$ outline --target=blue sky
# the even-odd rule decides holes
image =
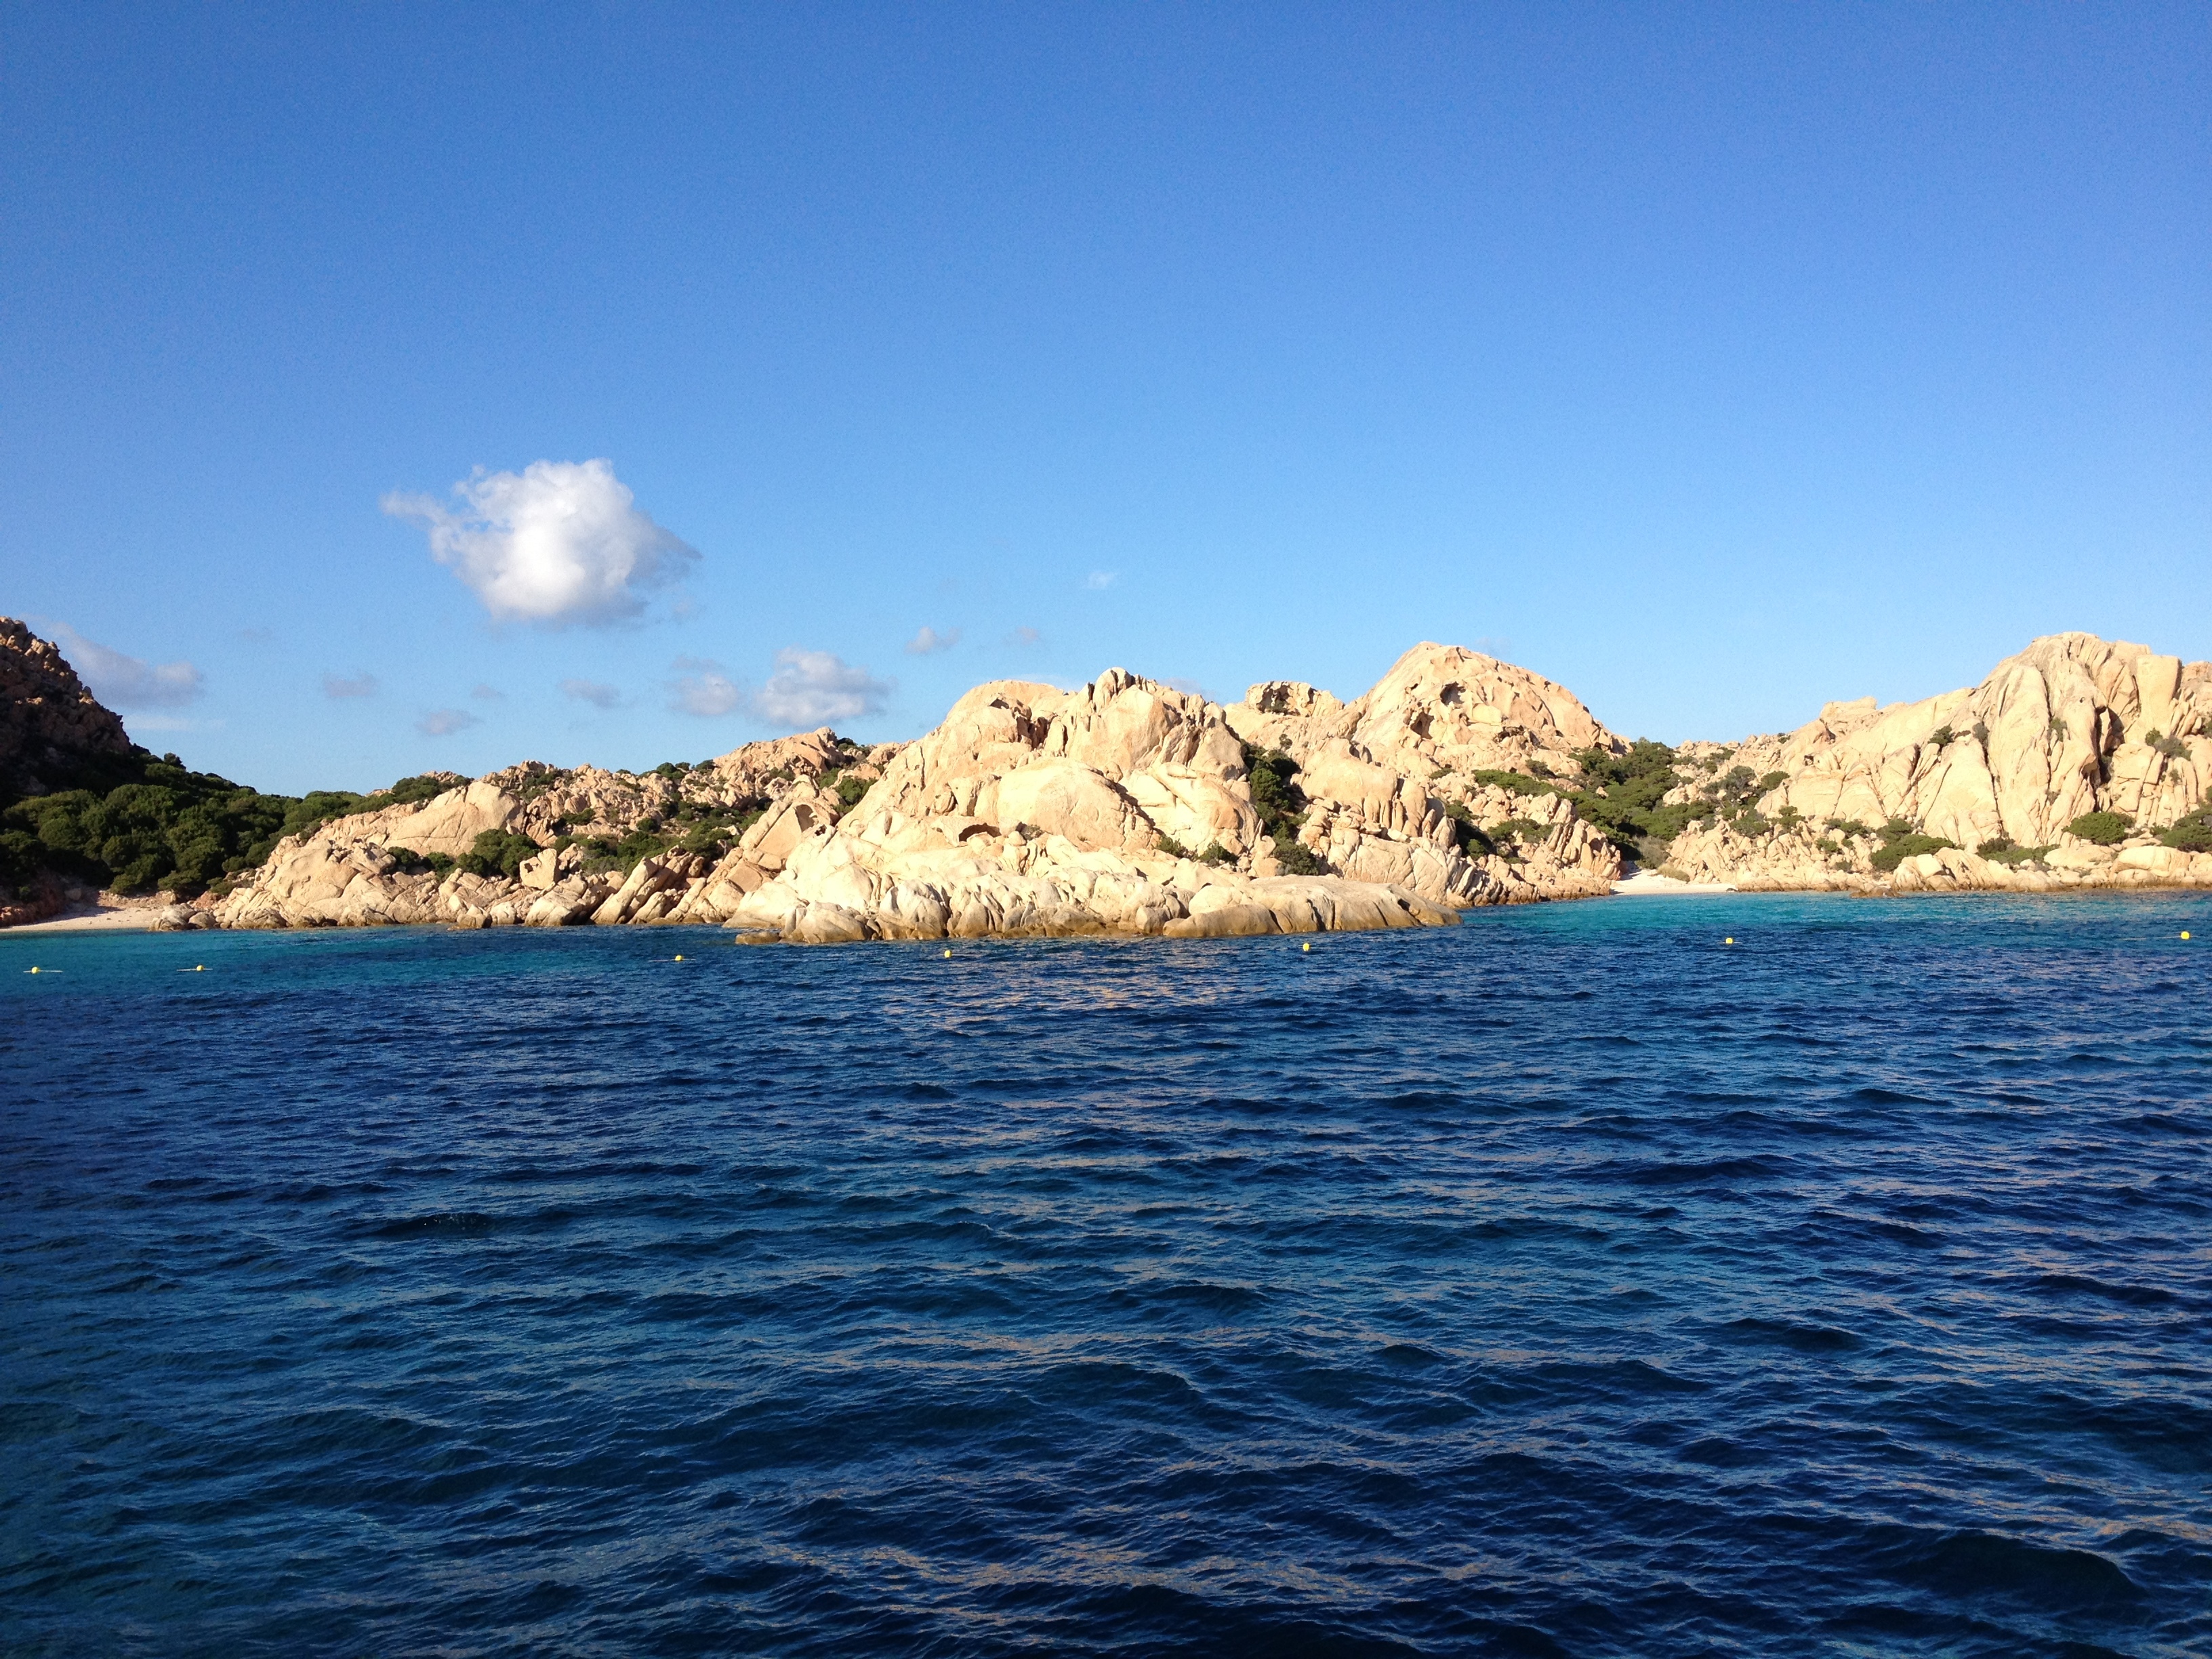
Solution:
[[[870,740],[919,734],[970,684],[1010,675],[1076,684],[1115,664],[1234,698],[1257,678],[1304,678],[1353,696],[1422,638],[1475,644],[1563,681],[1618,730],[1674,739],[1794,726],[1829,698],[1916,696],[1971,682],[2035,634],[2075,627],[2212,657],[2212,14],[2203,7],[605,6],[125,9],[8,5],[0,20],[0,608],[77,641],[143,742],[267,788],[367,785],[432,767],[700,758],[834,709],[840,729]]]

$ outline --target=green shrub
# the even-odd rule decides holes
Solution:
[[[1936,837],[1909,831],[1890,840],[1872,856],[1872,865],[1876,871],[1893,872],[1907,858],[1956,847],[1957,843],[1947,838]]]
[[[2124,839],[2132,828],[2134,820],[2130,815],[2107,811],[2096,811],[2079,816],[2066,827],[2069,834],[2101,846],[2114,845]]]
[[[384,798],[376,801],[379,805],[420,804],[454,788],[465,787],[471,780],[453,775],[418,775],[397,781],[386,790],[375,793]]]
[[[1274,858],[1285,874],[1316,875],[1326,873],[1326,865],[1316,854],[1298,842],[1296,836],[1307,819],[1307,799],[1296,781],[1299,766],[1291,757],[1279,750],[1261,750],[1248,744],[1243,746],[1248,783],[1263,830],[1272,843]]]
[[[1443,811],[1451,823],[1454,847],[1469,857],[1481,857],[1494,854],[1496,848],[1489,836],[1477,824],[1470,810],[1462,802],[1449,801],[1443,805]]]
[[[1830,818],[1826,822],[1826,828],[1848,838],[1863,838],[1873,834],[1865,824],[1858,820]]]
[[[1975,849],[1977,855],[1987,859],[1996,858],[2014,850],[2016,846],[2008,836],[2002,834],[1978,843]]]
[[[1188,859],[1193,856],[1191,851],[1170,834],[1162,831],[1158,835],[1156,845],[1158,850],[1175,859]]]
[[[2212,852],[2212,807],[2200,807],[2197,811],[2184,817],[2160,833],[2159,839],[2162,845],[2190,852]]]
[[[1214,866],[1233,864],[1237,856],[1226,849],[1215,839],[1193,856],[1197,862]]]
[[[1655,848],[1659,853],[1695,818],[1710,814],[1717,786],[1707,787],[1707,802],[1662,805],[1665,796],[1682,784],[1674,749],[1653,740],[1638,738],[1621,755],[1595,748],[1577,751],[1575,758],[1589,787],[1580,790],[1552,789],[1572,801],[1579,817],[1601,830],[1624,853],[1647,863]],[[1752,780],[1747,769],[1739,768],[1743,784]]]
[[[1467,774],[1471,781],[1517,795],[1565,794],[1571,793],[1553,783],[1540,781],[1526,774],[1492,769],[1478,769]]]
[[[468,852],[455,861],[458,869],[477,877],[501,877],[510,879],[516,878],[522,862],[535,856],[542,849],[526,836],[501,830],[487,830],[477,835]]]
[[[842,775],[842,772],[830,775],[835,780],[834,791],[843,809],[848,810],[856,805],[873,786],[873,781]]]
[[[1956,733],[1954,728],[1948,724],[1936,729],[1930,736],[1930,744],[1938,750],[1947,747],[1956,739]]]
[[[2187,758],[2189,752],[2187,744],[2179,738],[2163,735],[2154,727],[2147,733],[2145,740],[2148,745],[2166,757],[2178,759]]]

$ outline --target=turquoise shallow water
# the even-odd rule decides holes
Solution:
[[[1472,914],[1459,930],[1292,941],[1085,941],[763,950],[689,929],[0,939],[0,1650],[51,1655],[887,1653],[2179,1656],[2212,1647],[2212,899],[1644,899]]]

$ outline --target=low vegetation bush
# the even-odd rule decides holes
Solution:
[[[2189,752],[2188,744],[2179,738],[2166,736],[2154,728],[2147,733],[2145,740],[2148,745],[2166,757],[2178,759],[2187,758]]]
[[[2183,818],[2160,833],[2159,839],[2162,845],[2189,852],[2212,852],[2212,807],[2205,807]]]
[[[1490,836],[1477,823],[1471,811],[1462,803],[1452,801],[1444,803],[1443,810],[1452,825],[1453,842],[1455,848],[1467,856],[1477,858],[1493,855],[1498,848]]]
[[[1948,839],[1909,831],[1886,842],[1873,856],[1871,861],[1875,870],[1887,872],[1895,871],[1905,859],[1924,854],[1957,848],[1957,843]]]
[[[536,842],[526,836],[507,830],[487,830],[477,835],[468,852],[454,861],[455,866],[465,873],[483,877],[516,878],[522,862],[537,855],[541,849]]]
[[[1575,757],[1587,785],[1581,790],[1556,789],[1574,803],[1578,817],[1599,828],[1625,853],[1648,863],[1692,823],[1714,811],[1710,800],[1666,804],[1663,798],[1683,784],[1673,748],[1653,740],[1638,738],[1620,756],[1594,748],[1577,751]],[[1749,779],[1748,769],[1736,769]]]
[[[2079,816],[2067,826],[2068,834],[2101,846],[2116,845],[2125,838],[2135,823],[2130,815],[2108,811],[2096,811]]]
[[[1273,855],[1283,873],[1300,875],[1321,875],[1328,871],[1323,860],[1296,839],[1307,817],[1308,800],[1296,780],[1300,769],[1296,760],[1279,750],[1264,750],[1246,744],[1243,750],[1249,784],[1263,831],[1273,843]]]

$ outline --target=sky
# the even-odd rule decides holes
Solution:
[[[268,790],[369,787],[433,768],[477,774],[525,758],[639,768],[826,723],[866,742],[919,736],[971,684],[1005,677],[1077,685],[1114,665],[1230,700],[1273,678],[1358,695],[1417,641],[1465,643],[1559,680],[1624,735],[1727,738],[1798,726],[1830,699],[1917,697],[1972,683],[2036,635],[2076,629],[2212,658],[2212,8],[2182,5],[990,5],[0,7],[0,608],[58,641],[146,745]]]

